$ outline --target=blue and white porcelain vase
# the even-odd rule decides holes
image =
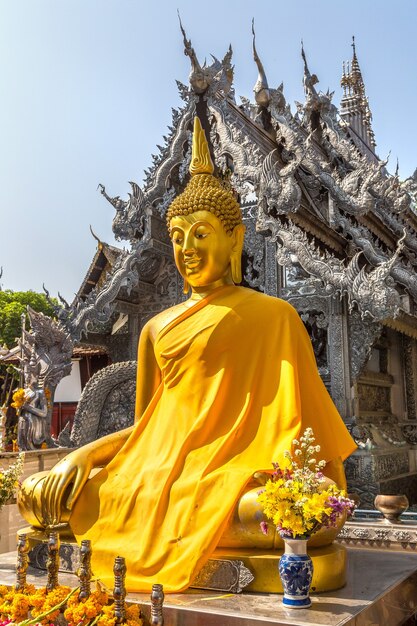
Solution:
[[[288,538],[284,538],[285,551],[279,562],[279,572],[284,590],[283,605],[289,608],[307,608],[311,606],[311,600],[309,594],[313,572],[313,564],[311,559],[307,552],[307,539]]]

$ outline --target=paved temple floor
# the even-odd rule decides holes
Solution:
[[[348,554],[348,583],[342,590],[312,596],[312,608],[302,610],[289,610],[282,607],[280,595],[243,593],[238,595],[231,595],[211,592],[191,591],[180,594],[166,594],[164,606],[164,626],[275,626],[279,625],[338,626],[399,626],[417,611],[417,555],[404,553],[369,550],[349,549]],[[0,584],[14,584],[15,553],[0,554]],[[142,604],[145,616],[149,616],[149,594],[129,594],[126,600]],[[42,587],[45,582],[45,573],[30,567],[28,571],[28,581]],[[75,586],[77,582],[76,577],[70,574],[60,574],[60,583]]]

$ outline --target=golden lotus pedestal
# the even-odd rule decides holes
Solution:
[[[231,550],[219,549],[214,552],[206,565],[202,570],[192,586],[198,588],[213,589],[213,575],[217,569],[217,574],[226,567],[223,562],[241,563],[253,575],[253,580],[244,586],[245,591],[264,593],[284,593],[278,572],[278,564],[284,550],[279,550],[272,552],[263,552],[259,550],[241,549]],[[318,548],[310,548],[308,552],[313,562],[314,570],[311,591],[317,593],[336,590],[344,586],[346,582],[347,561],[346,548],[335,543],[329,546]]]
[[[277,566],[284,550],[266,551],[251,549],[230,549],[222,548],[215,551],[192,584],[192,588],[237,593],[244,591],[263,593],[283,593]],[[334,543],[329,546],[309,549],[309,554],[312,558],[314,569],[312,584],[312,592],[318,593],[332,591],[339,589],[345,585],[347,564],[346,548],[340,544]],[[47,551],[47,536],[44,532],[34,530],[30,527],[20,530],[18,534],[26,533],[29,541],[29,558],[31,566],[41,569],[46,569]],[[74,539],[63,536],[61,540],[60,555],[60,571],[75,573],[79,566],[79,549]]]

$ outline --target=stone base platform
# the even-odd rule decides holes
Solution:
[[[284,550],[277,550],[272,553],[254,549],[216,549],[191,586],[197,589],[238,593],[244,591],[271,593],[282,593],[283,591],[278,573],[278,564]],[[312,584],[312,589],[317,592],[331,591],[342,588],[346,581],[346,547],[336,543],[326,547],[309,549],[309,554],[312,558],[314,570]],[[47,539],[44,532],[28,527],[20,530],[18,534],[24,533],[28,535],[30,549],[29,554],[30,565],[41,570],[46,570],[47,552]],[[62,538],[60,548],[60,571],[72,573],[76,572],[79,566],[79,548],[74,540]]]
[[[239,595],[191,590],[183,593],[166,595],[164,606],[164,626],[255,626],[351,626],[401,626],[417,612],[417,558],[412,554],[374,550],[360,550],[348,548],[348,576],[346,586],[338,591],[321,594],[312,594],[312,608],[299,610],[284,609],[281,602],[282,596],[278,594],[243,593]],[[16,557],[15,553],[0,555],[0,584],[13,584],[15,580],[14,566]],[[149,595],[130,593],[126,599],[130,602],[137,602],[142,606],[146,625],[149,626]],[[29,568],[28,581],[39,587],[45,585],[46,577],[44,573],[34,568]],[[74,574],[60,574],[60,583],[75,586],[77,582]]]
[[[261,626],[378,626],[401,626],[417,612],[417,559],[415,555],[375,550],[348,549],[348,571],[347,584],[343,589],[323,594],[312,594],[312,608],[295,611],[283,608],[280,594],[267,594],[243,593],[239,595],[192,590],[179,594],[166,594],[164,606],[164,626]],[[14,566],[16,557],[13,552],[0,556],[0,584],[13,584],[15,580]],[[145,625],[149,626],[149,594],[131,594],[126,597],[127,601],[141,604],[145,618]],[[37,586],[44,586],[47,578],[43,572],[30,567],[27,580]],[[75,586],[78,582],[73,574],[60,574],[60,583]]]

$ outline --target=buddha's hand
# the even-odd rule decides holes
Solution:
[[[99,439],[73,451],[55,465],[44,481],[41,494],[41,505],[43,518],[49,527],[61,523],[63,507],[70,511],[81,492],[93,468],[102,467],[111,461],[128,439],[133,427],[129,427]]]
[[[58,525],[61,521],[63,507],[71,510],[83,487],[88,478],[93,465],[91,461],[91,457],[87,450],[88,446],[85,446],[70,453],[53,467],[44,482],[41,494],[41,503],[43,519],[47,522],[48,526],[53,526]]]

